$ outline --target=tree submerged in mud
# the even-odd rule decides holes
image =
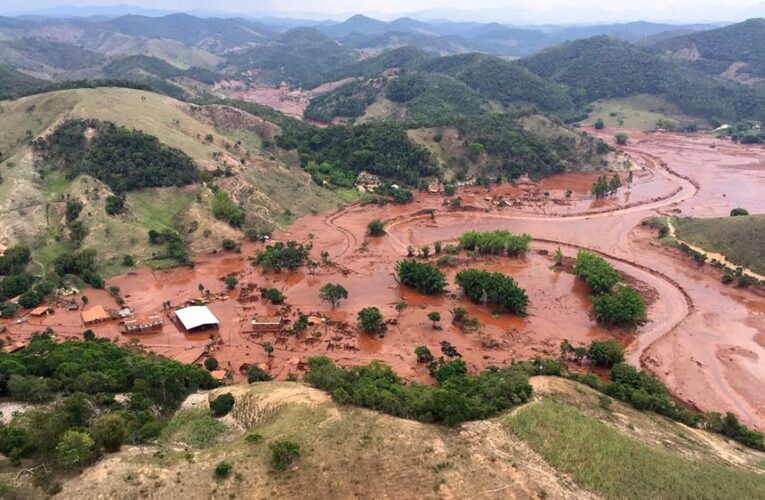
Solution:
[[[358,316],[359,325],[362,330],[367,333],[382,333],[388,328],[378,308],[376,307],[365,307],[359,311]]]
[[[465,269],[456,274],[455,282],[462,289],[465,296],[475,303],[487,304],[495,307],[498,312],[508,312],[525,316],[528,299],[525,289],[521,288],[512,278],[501,273],[493,273],[488,271],[475,269]]]
[[[259,252],[254,260],[255,264],[259,265],[264,272],[274,271],[278,272],[285,268],[292,271],[303,265],[308,257],[308,250],[305,246],[294,241],[289,241],[285,244],[280,242],[267,246],[265,250]]]
[[[332,309],[336,308],[339,302],[344,299],[347,299],[348,293],[346,289],[342,285],[330,283],[327,283],[320,288],[319,295],[320,299],[324,302],[328,302],[331,306]]]
[[[443,273],[436,267],[426,263],[421,263],[410,259],[398,261],[395,267],[396,273],[399,280],[402,284],[409,286],[422,293],[430,295],[437,295],[443,293],[446,287],[446,279]]]

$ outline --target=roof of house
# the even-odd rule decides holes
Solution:
[[[97,305],[89,309],[82,311],[82,318],[85,323],[89,323],[111,319],[109,314],[102,305]]]
[[[209,309],[207,306],[190,306],[174,311],[177,317],[185,329],[190,330],[203,326],[216,325],[220,324],[218,320]]]
[[[39,306],[31,311],[30,314],[33,316],[41,316],[47,313],[50,307],[46,306]]]
[[[211,372],[211,374],[212,378],[219,381],[224,380],[226,377],[226,371],[224,370],[215,370]]]
[[[262,324],[269,324],[267,325],[273,324],[280,325],[282,322],[282,316],[257,316],[253,318],[252,323],[253,325]]]

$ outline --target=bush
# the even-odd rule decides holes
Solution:
[[[234,405],[235,401],[234,396],[230,393],[224,393],[219,396],[209,403],[210,408],[214,416],[219,417],[225,416],[230,412]]]
[[[238,283],[238,281],[236,277],[232,275],[228,275],[224,280],[225,287],[229,290],[233,290],[236,286]]]
[[[358,314],[359,327],[365,332],[370,333],[380,333],[385,331],[387,327],[381,314],[377,307],[367,307],[360,310]]]
[[[262,441],[263,438],[261,434],[257,432],[253,431],[250,431],[245,437],[245,441],[250,444],[256,444]]]
[[[256,264],[261,266],[263,272],[273,271],[278,272],[285,268],[291,271],[303,265],[308,256],[308,251],[302,244],[298,244],[294,241],[288,241],[286,245],[280,242],[267,246],[265,250],[258,252],[255,261]]]
[[[443,293],[446,286],[446,280],[444,274],[436,267],[426,263],[422,263],[409,259],[400,261],[396,264],[395,268],[399,281],[405,285],[409,286],[422,293],[430,295],[435,295]]]
[[[417,357],[417,361],[420,363],[427,363],[432,362],[434,358],[430,350],[425,346],[416,347],[414,352]]]
[[[528,303],[528,298],[524,289],[518,286],[512,278],[500,273],[493,273],[485,270],[465,269],[456,274],[455,282],[460,286],[467,297],[473,302],[490,304],[501,312],[509,312],[521,315],[525,314]]]
[[[218,369],[219,365],[219,364],[218,360],[214,357],[210,357],[204,360],[204,366],[208,371],[214,371]]]
[[[370,235],[375,237],[382,236],[385,234],[384,224],[379,219],[375,219],[368,224],[367,228]]]
[[[257,365],[253,363],[248,366],[247,371],[247,375],[248,383],[253,383],[273,380],[269,373],[264,370]]]
[[[83,465],[90,461],[94,455],[94,441],[87,433],[74,430],[67,430],[63,435],[56,447],[56,456],[59,464],[63,467],[69,469]]]
[[[119,450],[127,435],[127,424],[124,418],[118,414],[113,413],[100,416],[95,419],[91,427],[91,435],[96,443],[101,447],[108,452],[115,452]]]
[[[133,256],[129,255],[124,255],[122,261],[123,266],[127,267],[131,267],[135,265],[135,260]]]
[[[748,210],[747,210],[743,208],[735,208],[731,210],[730,215],[731,216],[748,216],[749,214]]]
[[[232,240],[233,239],[224,238],[222,241],[222,248],[225,250],[234,250],[236,249],[238,245],[237,245],[236,241]]]
[[[279,290],[275,288],[261,288],[261,296],[269,301],[275,305],[282,304],[286,298],[284,294]]]
[[[598,118],[594,124],[594,128],[597,130],[601,130],[605,128],[605,124],[603,120],[600,118]]]
[[[624,348],[618,341],[610,340],[595,340],[591,342],[587,355],[592,362],[598,366],[609,368],[624,360]]]
[[[590,252],[584,251],[579,251],[577,255],[574,271],[577,275],[585,280],[595,294],[603,294],[611,291],[619,280],[620,276],[612,266],[604,259]]]
[[[117,215],[125,211],[125,200],[124,196],[108,195],[105,201],[105,210],[108,215]]]
[[[218,463],[214,469],[214,475],[216,478],[223,479],[229,477],[230,474],[233,468],[232,464],[227,462],[223,461]]]
[[[295,442],[287,440],[281,440],[270,444],[269,447],[272,453],[271,460],[271,464],[274,469],[282,471],[290,467],[300,456],[300,446]]]
[[[244,225],[246,213],[244,209],[234,203],[227,192],[220,190],[213,195],[211,203],[211,209],[215,218],[226,221],[233,227],[239,228]]]
[[[630,326],[634,326],[645,319],[646,313],[646,306],[644,300],[637,290],[633,288],[625,286],[620,286],[616,291],[598,296],[592,298],[596,320],[607,325]]]
[[[622,145],[626,145],[628,141],[629,137],[626,133],[620,133],[622,132],[615,134],[615,139],[617,144]]]

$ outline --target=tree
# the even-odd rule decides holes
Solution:
[[[105,210],[108,215],[117,215],[123,212],[125,208],[125,200],[124,196],[108,195],[105,201]]]
[[[348,293],[344,287],[338,284],[327,283],[320,288],[319,295],[321,300],[330,304],[333,310],[342,299],[347,299]]]
[[[446,280],[444,274],[436,267],[426,263],[421,263],[410,259],[397,262],[395,268],[399,281],[405,285],[409,286],[422,293],[430,295],[437,295],[443,293],[446,286]]]
[[[438,323],[441,319],[441,314],[437,311],[432,311],[428,313],[428,318],[433,324],[433,329],[437,328],[438,324]]]
[[[620,178],[618,174],[614,174],[611,179],[609,183],[609,191],[612,193],[616,193],[619,188],[621,187],[621,183]]]
[[[133,256],[129,255],[124,255],[123,258],[122,262],[123,266],[127,267],[131,267],[135,265],[135,260]]]
[[[624,348],[618,341],[612,340],[593,340],[591,343],[587,353],[588,358],[596,365],[602,367],[609,368],[624,360]]]
[[[230,412],[233,407],[235,403],[234,396],[230,393],[225,393],[218,396],[213,400],[209,404],[210,409],[215,417],[221,417],[226,415]]]
[[[272,344],[268,342],[263,342],[262,346],[268,357],[272,357],[273,356],[274,348]]]
[[[434,360],[432,353],[425,345],[416,347],[414,352],[417,357],[417,361],[420,363],[428,363]]]
[[[204,360],[204,366],[208,371],[214,371],[218,369],[219,365],[219,364],[218,360],[214,357],[210,357]]]
[[[101,447],[108,452],[115,452],[119,450],[127,435],[127,423],[123,417],[115,413],[98,416],[93,422],[91,429],[91,434],[95,442]]]
[[[601,130],[605,128],[605,124],[603,120],[600,118],[598,118],[594,124],[594,128],[597,130]]]
[[[630,326],[634,326],[645,319],[646,309],[645,301],[637,290],[631,287],[625,286],[620,286],[613,292],[594,297],[592,299],[596,319],[600,322],[607,325]]]
[[[358,318],[359,324],[362,330],[368,333],[377,333],[384,332],[387,328],[383,318],[378,308],[376,307],[367,307],[360,310],[358,314]]]
[[[626,145],[628,141],[629,137],[626,133],[621,132],[616,134],[615,135],[615,139],[617,144],[622,145]]]
[[[283,471],[290,467],[300,456],[300,446],[295,442],[287,440],[280,440],[268,445],[272,452],[271,463],[272,467],[276,470]]]
[[[282,304],[286,298],[284,294],[279,290],[275,288],[261,288],[261,296],[265,298],[275,305]]]
[[[92,341],[96,339],[96,335],[94,331],[92,329],[88,329],[83,332],[83,339],[87,341]]]
[[[633,172],[631,169],[628,173],[626,181],[627,181],[628,187],[633,181]]]
[[[56,447],[56,456],[59,464],[63,467],[69,469],[83,465],[89,461],[94,455],[94,441],[87,433],[70,429],[65,432]]]
[[[382,236],[385,234],[384,223],[378,219],[375,219],[368,224],[367,228],[370,235],[374,237]]]
[[[238,281],[236,277],[232,275],[230,275],[225,278],[224,282],[226,286],[227,289],[230,290],[234,289],[238,283]]]
[[[455,276],[455,283],[462,288],[464,295],[474,302],[494,305],[499,312],[509,312],[521,315],[525,314],[528,303],[528,297],[524,289],[518,286],[512,278],[501,273],[493,273],[488,271],[475,269],[464,269]]]

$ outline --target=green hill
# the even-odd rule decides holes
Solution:
[[[750,118],[765,119],[765,98],[756,92],[740,84],[715,78],[679,64],[664,60],[642,48],[606,37],[601,36],[566,43],[521,60],[520,64],[542,77],[566,86],[571,96],[579,103],[587,103],[596,100],[646,94],[662,96],[680,108],[684,113],[710,119],[731,120]]]
[[[677,60],[682,61],[699,70],[712,75],[723,75],[732,79],[744,82],[765,78],[765,19],[757,18],[715,29],[677,36],[661,40],[651,46],[658,52]],[[738,67],[731,67],[737,63]]]
[[[674,218],[673,223],[677,232],[677,237],[687,242],[700,247],[707,251],[722,254],[732,263],[749,268],[759,274],[765,274],[765,215],[752,215],[718,218]]]
[[[5,153],[0,169],[0,243],[4,245],[22,242],[34,247],[37,262],[46,265],[68,248],[68,229],[63,213],[67,200],[78,200],[84,207],[79,218],[88,232],[80,247],[97,249],[101,268],[107,275],[125,271],[121,266],[122,255],[132,254],[140,264],[146,264],[156,248],[149,246],[146,236],[148,230],[173,230],[181,234],[192,252],[208,252],[220,247],[222,238],[241,239],[242,233],[213,216],[210,205],[213,193],[197,184],[181,187],[152,188],[127,191],[125,200],[126,212],[117,216],[107,215],[105,208],[106,198],[113,193],[108,186],[87,175],[80,175],[70,182],[59,169],[40,171],[39,159],[28,142],[69,118],[92,118],[139,130],[184,153],[201,169],[218,176],[214,182],[233,196],[245,209],[246,217],[244,229],[250,226],[269,227],[286,224],[295,216],[336,206],[337,198],[332,192],[317,187],[299,167],[284,163],[271,153],[262,149],[262,140],[273,141],[275,126],[253,115],[224,106],[192,106],[161,95],[131,89],[99,88],[52,92],[3,102],[3,119],[0,123],[0,150]]]
[[[41,85],[43,81],[20,72],[8,66],[0,64],[0,99],[9,97],[26,90],[31,87],[35,87]]]

